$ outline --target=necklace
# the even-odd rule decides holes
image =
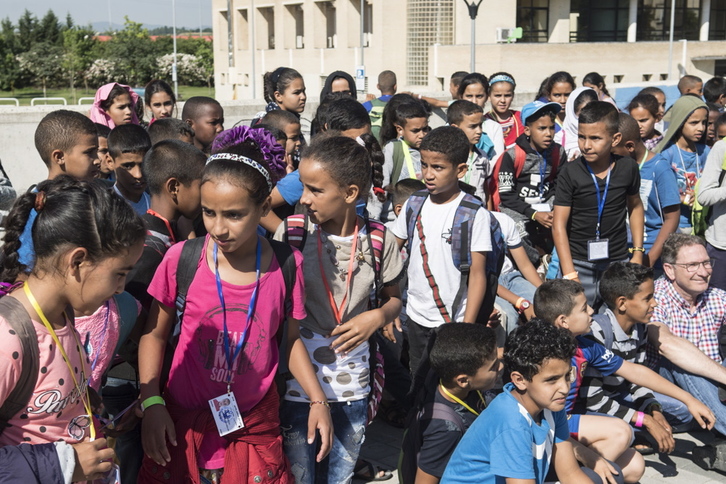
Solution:
[[[354,234],[355,242],[352,246],[352,251],[357,251],[357,255],[353,259],[353,263],[347,267],[340,267],[339,261],[337,257],[337,252],[341,250],[342,246],[330,239],[329,235],[322,230],[318,230],[323,247],[341,281],[345,282],[349,272],[354,272],[359,266],[359,262],[365,262],[365,256],[362,249],[362,241],[358,233]]]

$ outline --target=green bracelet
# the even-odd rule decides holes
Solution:
[[[165,406],[165,402],[163,398],[160,396],[153,396],[144,400],[141,404],[141,410],[144,411],[151,406],[159,404]]]

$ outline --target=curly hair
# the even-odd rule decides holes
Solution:
[[[540,371],[541,367],[546,361],[555,359],[569,362],[575,353],[577,347],[573,336],[568,330],[556,327],[552,324],[540,318],[534,318],[525,324],[519,326],[508,336],[504,349],[505,380],[509,378],[512,372],[518,372],[529,382]]]

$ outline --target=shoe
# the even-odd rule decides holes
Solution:
[[[706,470],[717,470],[722,472],[726,472],[726,441],[719,441],[712,444],[695,447],[692,452],[693,460],[700,467]]]

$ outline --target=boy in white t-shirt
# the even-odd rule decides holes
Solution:
[[[461,273],[454,263],[452,245],[458,245],[461,241],[453,239],[455,213],[466,194],[460,190],[459,180],[466,174],[470,145],[467,136],[458,128],[444,126],[434,130],[425,137],[420,146],[422,174],[428,193],[418,214],[408,214],[409,206],[416,195],[412,196],[404,205],[402,211],[407,216],[399,217],[391,232],[397,237],[400,247],[410,238],[408,274],[409,282],[407,311],[410,349],[410,368],[414,375],[429,338],[435,328],[447,322],[476,322],[487,290],[486,269],[486,253],[492,250],[489,212],[481,206],[476,212],[468,246],[471,253],[471,264],[467,285],[457,307],[453,307],[460,289]],[[407,221],[414,217],[415,227],[410,235]]]

